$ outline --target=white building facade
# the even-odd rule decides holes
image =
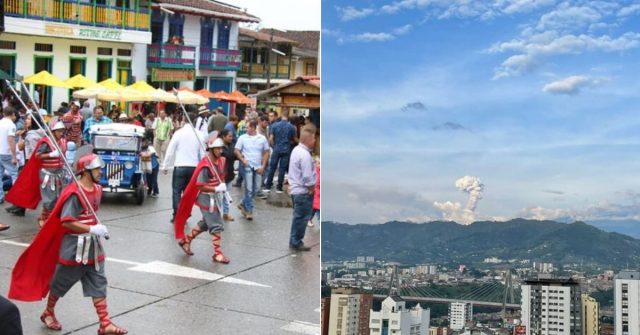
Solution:
[[[473,306],[471,303],[455,302],[450,304],[448,314],[449,318],[450,328],[454,330],[462,330],[465,326],[467,322],[472,321],[473,311]]]
[[[577,282],[569,279],[538,279],[534,280],[527,280],[525,285],[522,285],[522,296],[521,315],[522,323],[526,328],[526,335],[581,335],[582,322],[581,315],[581,299],[580,288]]]
[[[615,327],[615,334],[626,335],[640,335],[640,272],[636,271],[622,271],[615,277],[614,288],[614,297],[615,313],[614,317]]]
[[[371,335],[425,335],[429,334],[430,322],[430,310],[422,308],[419,304],[415,307],[411,309],[407,309],[403,300],[396,296],[388,296],[382,303],[381,310],[376,312],[371,309],[369,325]]]

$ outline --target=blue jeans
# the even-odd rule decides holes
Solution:
[[[246,211],[253,214],[253,199],[256,195],[259,189],[261,184],[261,180],[262,176],[258,174],[254,168],[250,167],[244,167],[244,195],[242,203]]]
[[[12,184],[14,184],[17,177],[18,169],[17,165],[13,164],[11,155],[0,155],[0,176],[4,176],[5,170],[12,180]],[[4,201],[4,191],[2,187],[0,187],[0,200]]]
[[[275,175],[276,169],[279,164],[278,175],[277,189],[281,190],[283,189],[284,177],[287,170],[288,170],[290,153],[288,152],[273,152],[271,157],[267,180],[266,179],[265,188],[270,189],[273,185],[273,179]]]
[[[159,194],[158,181],[159,168],[157,167],[153,169],[151,173],[146,173],[145,176],[147,185],[149,189],[148,188],[147,194]]]
[[[289,246],[295,248],[300,246],[303,244],[302,240],[305,235],[307,224],[312,215],[313,207],[313,195],[308,193],[306,194],[296,194],[292,195],[293,210],[293,214],[290,237]]]
[[[223,214],[229,214],[230,204],[228,200],[227,197],[225,197],[223,203]],[[227,182],[226,184],[225,182],[228,191],[230,191],[232,186],[232,182]]]
[[[195,167],[175,167],[173,172],[172,181],[172,196],[173,214],[175,215],[177,211],[182,194],[189,182],[195,170]]]

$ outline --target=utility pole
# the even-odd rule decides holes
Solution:
[[[267,73],[267,78],[266,89],[270,89],[271,73],[271,59],[270,55],[273,48],[273,42],[274,32],[272,27],[270,30],[270,39],[269,43],[266,57]]]

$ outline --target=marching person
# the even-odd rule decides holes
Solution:
[[[84,295],[92,298],[99,320],[98,334],[127,334],[127,330],[113,324],[108,315],[106,298],[107,284],[105,273],[104,251],[100,239],[108,234],[107,228],[98,222],[92,211],[97,213],[103,191],[99,182],[105,162],[98,156],[91,153],[78,159],[77,168],[80,183],[72,183],[64,189],[48,220],[29,246],[19,258],[13,270],[8,298],[24,301],[38,301],[48,295],[46,307],[40,318],[48,329],[61,330],[62,326],[55,314],[55,307],[58,300],[65,295],[74,284],[81,281]],[[84,199],[82,192],[86,197],[88,204]]]
[[[60,156],[66,154],[67,143],[63,136],[65,129],[63,122],[57,122],[51,130],[58,145],[62,151],[61,153],[50,141],[49,137],[44,136],[36,143],[35,150],[17,179],[14,188],[13,186],[7,195],[8,201],[17,206],[24,208],[35,209],[42,199],[42,210],[37,222],[41,228],[48,218],[61,192],[64,182],[64,159]],[[41,192],[33,192],[37,189]]]
[[[227,191],[225,180],[225,159],[222,155],[225,144],[221,138],[211,138],[208,143],[207,148],[209,149],[208,156],[201,159],[192,176],[181,200],[175,220],[175,234],[183,251],[188,255],[194,255],[190,248],[191,241],[203,231],[207,231],[211,234],[214,251],[213,262],[226,264],[231,261],[221,252],[221,233],[223,229],[223,221],[221,215],[221,211]],[[203,217],[191,231],[188,235],[184,235],[184,227],[194,204],[199,207]]]
[[[317,179],[314,162],[311,156],[311,153],[315,145],[315,127],[311,126],[307,126],[303,128],[300,138],[300,143],[292,150],[289,168],[289,193],[291,194],[293,205],[293,215],[289,243],[289,247],[297,251],[309,251],[311,247],[305,246],[302,240],[305,235],[307,224],[312,215],[313,205],[313,196]]]

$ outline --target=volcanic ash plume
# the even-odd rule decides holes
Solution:
[[[435,207],[442,211],[443,219],[458,222],[464,224],[470,224],[476,220],[475,210],[478,202],[482,197],[482,193],[484,186],[479,179],[479,178],[471,176],[465,176],[456,180],[455,185],[457,188],[465,192],[469,193],[469,198],[466,207],[463,209],[461,204],[457,202],[434,202],[434,207]]]
[[[484,186],[477,177],[469,176],[465,176],[458,179],[455,184],[457,188],[461,189],[465,192],[469,193],[469,198],[465,210],[474,211],[479,200],[482,199],[482,193]]]

